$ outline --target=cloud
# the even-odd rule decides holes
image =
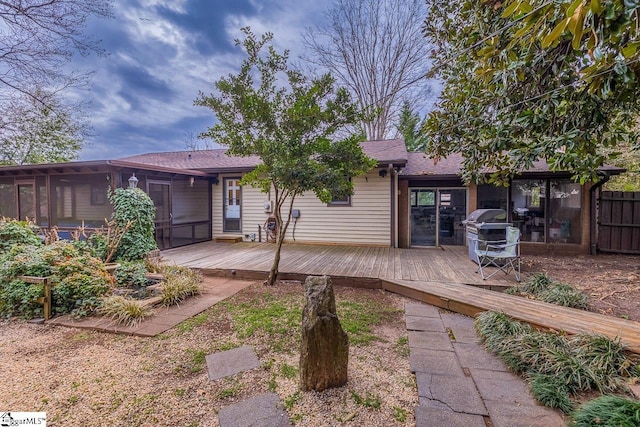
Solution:
[[[92,57],[76,60],[74,66],[96,69],[90,93],[94,104],[89,112],[95,135],[80,155],[80,159],[114,158],[146,152],[184,149],[185,135],[189,132],[199,135],[215,122],[212,111],[192,105],[200,91],[207,94],[213,91],[213,82],[226,74],[237,70],[243,58],[241,49],[234,46],[233,39],[241,36],[238,29],[249,24],[256,33],[274,31],[276,47],[280,50],[290,48],[294,59],[302,49],[300,35],[306,25],[322,16],[322,11],[331,0],[320,0],[311,4],[287,0],[231,0],[116,0],[113,19],[92,21],[87,29],[102,41],[102,46],[110,53],[105,57]],[[88,96],[84,91],[75,96]]]

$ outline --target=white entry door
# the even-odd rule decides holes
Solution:
[[[240,178],[224,178],[224,231],[241,231],[241,187],[239,182]]]

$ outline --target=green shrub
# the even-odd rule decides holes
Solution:
[[[20,244],[20,245],[41,246],[42,242],[35,232],[37,228],[31,223],[27,221],[10,220],[3,217],[0,221],[0,254],[5,253],[15,245]]]
[[[166,306],[174,305],[191,296],[199,295],[201,292],[201,278],[195,271],[185,268],[174,268],[166,272],[161,289],[162,304]]]
[[[113,295],[103,299],[101,308],[99,310],[100,313],[121,324],[129,326],[134,326],[138,324],[144,319],[154,314],[152,309],[143,305],[137,301],[125,298],[121,296]]]
[[[475,328],[488,350],[495,352],[499,351],[506,340],[508,338],[525,333],[530,332],[531,328],[528,324],[524,324],[516,321],[503,313],[491,311],[487,311],[478,315],[474,323]]]
[[[140,189],[129,189],[119,188],[109,193],[109,198],[114,210],[112,215],[112,219],[119,228],[123,230],[127,227],[129,227],[124,235],[116,252],[115,259],[128,261],[135,260],[142,260],[151,251],[157,248],[154,235],[155,215],[156,209],[153,202],[149,196]]]
[[[132,285],[138,287],[143,286],[147,284],[146,271],[145,263],[142,261],[121,261],[119,266],[115,271],[115,275],[116,285],[119,287],[123,287],[128,285]]]
[[[580,406],[571,416],[571,421],[570,426],[577,427],[590,427],[594,426],[611,427],[635,427],[640,426],[640,401],[628,399],[616,396],[602,396]]]
[[[19,280],[12,280],[3,284],[0,288],[0,314],[7,317],[14,316],[18,316],[26,318],[33,318],[43,316],[43,306],[35,301],[44,295],[44,288],[41,286],[29,284]]]
[[[569,285],[561,283],[554,282],[550,287],[537,295],[540,300],[546,302],[567,307],[582,309],[588,309],[587,296],[583,293]]]
[[[553,282],[545,273],[537,273],[528,280],[518,287],[521,292],[533,294],[538,294],[548,289]]]
[[[573,403],[570,398],[569,390],[562,378],[546,374],[534,374],[529,377],[530,389],[534,398],[544,405],[552,408],[556,408],[565,413],[569,413],[573,408]]]
[[[78,250],[72,243],[59,241],[52,244],[38,247],[17,245],[4,255],[0,270],[0,292],[5,300],[3,314],[30,317],[40,314],[40,310],[32,302],[34,294],[42,295],[42,286],[24,283],[15,280],[21,275],[47,277],[51,278],[52,288],[52,311],[59,314],[70,313],[76,316],[88,315],[100,305],[100,298],[111,290],[113,279],[106,271],[104,265],[100,260]]]
[[[532,296],[536,299],[546,302],[573,308],[584,309],[588,309],[588,299],[586,295],[570,285],[551,280],[545,273],[538,273],[521,285],[507,289],[505,293],[516,295],[525,295]]]

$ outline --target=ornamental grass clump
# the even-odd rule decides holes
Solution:
[[[167,267],[164,271],[164,279],[162,284],[160,297],[163,305],[168,306],[177,304],[189,297],[198,295],[202,293],[201,284],[201,278],[199,274],[190,269],[182,267]]]
[[[572,409],[571,397],[583,392],[596,391],[601,393],[627,390],[625,379],[637,374],[636,361],[629,357],[619,339],[612,340],[604,336],[583,334],[570,337],[561,334],[540,332],[509,317],[503,313],[485,312],[476,317],[475,327],[486,348],[495,353],[514,371],[523,375],[529,382],[532,393],[542,404],[568,412]]]
[[[144,319],[153,315],[154,311],[150,307],[146,306],[135,300],[125,298],[124,296],[113,295],[103,299],[101,308],[99,310],[100,313],[111,318],[113,320],[120,324],[123,324],[127,326],[136,326]]]
[[[571,421],[569,426],[574,427],[590,427],[594,426],[611,427],[635,427],[640,426],[640,401],[617,396],[602,396],[580,406],[575,412],[571,414]]]
[[[570,285],[552,280],[545,273],[538,273],[522,284],[508,289],[504,292],[513,295],[519,295],[562,306],[586,310],[588,307],[588,296]]]

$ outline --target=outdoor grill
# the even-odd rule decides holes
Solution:
[[[504,240],[506,235],[506,227],[512,224],[506,222],[507,214],[505,210],[501,209],[479,209],[472,212],[463,223],[466,227],[467,235],[468,251],[470,259],[478,264],[478,258],[475,252],[476,245],[474,240],[489,241]]]

